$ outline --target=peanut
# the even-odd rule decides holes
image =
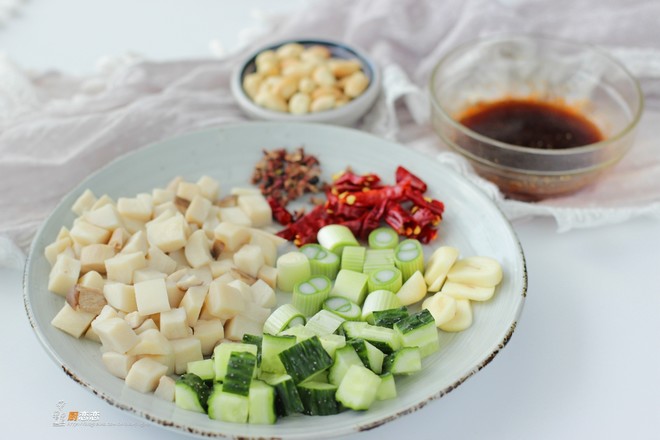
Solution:
[[[311,112],[318,112],[328,110],[334,108],[336,100],[334,96],[328,95],[324,95],[312,101],[310,108]]]
[[[293,114],[304,114],[309,112],[310,107],[311,99],[309,95],[305,93],[298,92],[291,97],[289,101],[289,112]]]
[[[252,73],[245,76],[243,80],[243,87],[246,92],[250,98],[255,99],[263,79],[261,74],[256,73]]]
[[[354,98],[362,94],[367,87],[369,82],[368,78],[366,76],[363,72],[359,71],[354,73],[347,78],[344,88],[344,92],[349,98]]]

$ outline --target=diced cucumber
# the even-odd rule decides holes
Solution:
[[[329,370],[328,381],[335,385],[339,385],[351,365],[364,365],[362,361],[352,346],[347,345],[336,350],[333,364]]]
[[[383,362],[385,357],[384,353],[364,339],[347,339],[347,345],[350,345],[354,349],[365,366],[375,373],[379,375],[382,371]]]
[[[409,316],[409,312],[405,306],[403,306],[398,308],[373,312],[374,325],[388,328],[393,329],[394,324],[400,320]]]
[[[395,330],[384,327],[375,326],[364,322],[359,322],[347,321],[342,324],[342,328],[347,339],[363,339],[369,342],[380,350],[387,354],[397,350],[401,347],[401,342],[398,334]]]
[[[275,388],[259,380],[253,380],[250,385],[249,393],[248,397],[249,401],[248,420],[249,424],[274,424],[277,419],[275,408]]]
[[[319,340],[320,340],[323,347],[330,356],[333,357],[337,349],[342,347],[346,345],[346,338],[341,335],[328,334],[323,336],[319,336]]]
[[[340,412],[340,408],[335,396],[338,387],[332,384],[310,381],[298,385],[298,391],[304,408],[303,413],[310,415],[332,415]]]
[[[347,371],[336,392],[336,400],[346,407],[356,410],[367,410],[375,400],[382,379],[376,374],[364,366],[358,365],[351,365]]]
[[[301,383],[306,379],[319,372],[328,369],[332,364],[332,359],[324,349],[318,337],[314,337],[306,339],[283,351],[279,355],[287,373],[291,376],[296,383]]]
[[[278,416],[287,416],[293,414],[302,412],[304,408],[302,403],[295,383],[289,374],[279,375],[268,379],[267,383],[275,388],[276,395],[275,404],[276,412]]]
[[[294,336],[276,335],[264,334],[262,341],[262,354],[261,371],[268,373],[278,373],[283,374],[286,372],[282,363],[278,356],[278,354],[296,344],[296,337]]]
[[[379,400],[386,400],[398,397],[397,396],[396,386],[394,376],[392,373],[386,373],[381,375],[381,383],[377,392],[376,399]]]
[[[262,336],[260,335],[244,334],[242,340],[243,343],[252,344],[257,346],[257,366],[260,366],[261,362],[262,354]]]
[[[204,381],[209,380],[215,380],[215,374],[214,363],[212,359],[205,359],[196,361],[188,362],[186,372],[194,374],[199,377]]]
[[[208,414],[211,419],[237,423],[246,423],[248,420],[249,404],[249,398],[246,396],[225,392],[222,384],[216,383],[208,400]]]
[[[439,342],[438,333],[433,315],[426,309],[422,309],[421,311],[414,314],[395,323],[394,328],[398,334],[403,347],[419,347],[421,356],[426,357],[439,349]]]
[[[421,370],[421,355],[419,347],[404,347],[397,351],[388,355],[383,362],[383,371],[386,373],[390,372],[395,375],[409,375],[417,372]]]
[[[215,381],[224,381],[230,356],[234,352],[250,352],[256,356],[258,349],[256,345],[236,342],[223,342],[215,347],[213,354],[215,373]]]
[[[249,392],[250,384],[255,373],[256,367],[256,355],[248,352],[232,352],[229,359],[227,369],[223,384],[223,392],[231,393],[246,396],[248,396]]]
[[[175,387],[175,405],[183,409],[202,413],[206,412],[210,389],[199,376],[191,373],[183,374],[176,382]]]

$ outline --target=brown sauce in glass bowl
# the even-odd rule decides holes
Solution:
[[[600,129],[589,119],[565,104],[545,102],[532,99],[515,99],[511,98],[485,103],[480,103],[468,109],[458,118],[459,122],[470,129],[486,137],[508,144],[540,149],[565,149],[583,146],[598,142],[604,139]]]

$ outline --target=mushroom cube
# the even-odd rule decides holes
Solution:
[[[208,286],[203,285],[201,286],[190,287],[186,292],[180,302],[180,307],[185,309],[187,324],[193,327],[197,322],[209,288]]]
[[[148,240],[151,244],[156,246],[164,252],[168,252],[175,251],[184,247],[186,243],[186,222],[182,215],[178,214],[163,220],[149,222],[146,227]]]
[[[250,237],[250,233],[245,227],[226,222],[221,222],[216,228],[214,232],[215,238],[224,244],[227,251],[234,252],[249,241]]]
[[[132,366],[137,360],[137,356],[119,353],[111,351],[108,351],[102,354],[102,361],[110,373],[119,378],[125,379]]]
[[[212,205],[211,201],[201,195],[195,195],[191,201],[185,213],[185,219],[190,223],[194,223],[201,227],[206,219],[211,209]]]
[[[166,311],[160,313],[160,330],[163,336],[168,339],[178,339],[190,336],[190,328],[188,325],[186,311],[184,308],[180,307]]]
[[[134,285],[137,308],[138,312],[144,316],[170,310],[170,306],[167,287],[164,279],[155,279],[141,282]]]
[[[49,290],[65,297],[77,282],[81,271],[81,262],[67,255],[61,254],[58,257],[49,274],[48,289]]]
[[[90,271],[95,271],[102,274],[106,273],[105,261],[115,256],[116,252],[115,247],[108,245],[95,243],[82,247],[80,255],[81,269],[82,273],[86,273]]]
[[[111,233],[110,231],[82,220],[81,220],[74,223],[70,231],[70,236],[73,241],[83,246],[96,243],[107,243]]]
[[[202,230],[198,230],[192,233],[185,247],[184,254],[191,267],[198,268],[207,264],[213,260],[210,250],[210,243],[204,231]]]
[[[133,312],[137,310],[136,296],[134,286],[127,284],[116,282],[110,282],[105,284],[103,291],[104,296],[109,305],[120,311],[123,311],[127,313]]]
[[[94,319],[96,315],[91,313],[73,309],[67,302],[64,305],[53,319],[51,323],[53,326],[71,335],[76,338],[80,338],[86,331]]]
[[[247,244],[243,246],[234,254],[233,259],[237,268],[251,276],[256,278],[260,268],[265,264],[265,259],[260,246]]]
[[[191,336],[186,338],[178,339],[170,341],[175,359],[175,374],[182,374],[186,372],[188,362],[196,361],[204,359],[203,358],[200,339]]]
[[[106,272],[108,280],[116,281],[128,284],[133,284],[133,271],[146,267],[146,260],[144,252],[132,252],[134,253],[123,254],[119,254],[105,261]]]
[[[224,330],[222,322],[220,319],[215,319],[205,320],[199,319],[193,327],[193,331],[194,337],[200,340],[203,355],[207,356],[213,353],[213,350],[220,340],[224,338]]]
[[[155,390],[159,382],[160,378],[167,374],[167,367],[164,365],[149,358],[141,358],[132,365],[126,377],[125,382],[127,386],[143,393],[148,393]]]
[[[99,337],[103,346],[109,350],[121,353],[126,353],[137,344],[139,340],[137,335],[126,321],[119,317],[98,320],[94,320],[93,325],[94,330]]]
[[[271,224],[272,220],[272,211],[270,206],[266,199],[260,194],[252,194],[248,195],[241,195],[238,199],[238,205],[246,214],[250,219],[253,226],[258,228]]]

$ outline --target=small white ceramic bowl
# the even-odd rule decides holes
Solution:
[[[231,81],[231,90],[241,109],[252,119],[285,122],[313,122],[349,126],[354,124],[370,110],[379,95],[381,86],[381,78],[379,70],[373,61],[361,51],[340,42],[318,39],[302,39],[298,40],[285,40],[261,48],[253,53],[234,70]],[[319,45],[327,47],[335,58],[356,59],[361,62],[363,71],[369,79],[369,85],[362,94],[341,107],[329,110],[301,115],[296,115],[267,109],[256,104],[246,93],[242,86],[244,76],[256,71],[255,60],[258,54],[266,50],[274,50],[287,43],[297,43],[307,46]]]

